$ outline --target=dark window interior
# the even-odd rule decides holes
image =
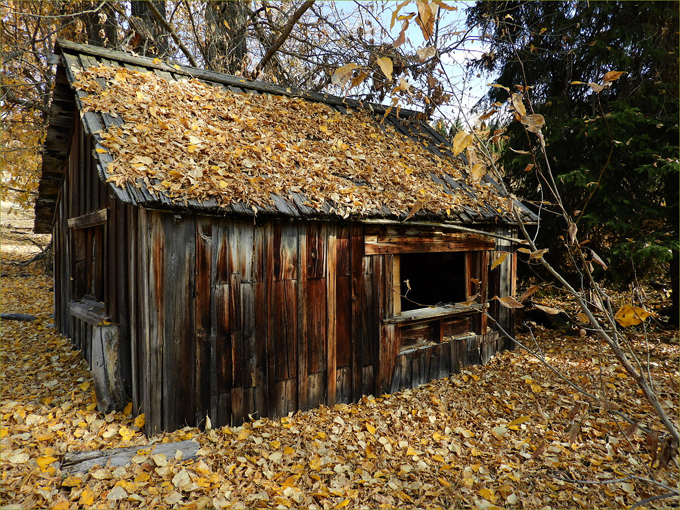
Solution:
[[[462,302],[466,300],[465,253],[461,252],[454,253],[424,253],[400,254],[401,295],[407,298],[401,297],[401,310],[405,311],[448,303]],[[405,280],[409,280],[410,291],[406,285]]]
[[[72,231],[73,238],[72,249],[74,266],[72,270],[73,278],[73,299],[76,301],[86,298],[98,301],[103,301],[103,289],[104,285],[103,262],[104,256],[103,252],[104,226],[98,225],[93,227],[76,229]]]

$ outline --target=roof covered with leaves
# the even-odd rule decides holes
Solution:
[[[472,176],[466,161],[451,154],[451,144],[412,111],[386,110],[382,105],[368,105],[332,96],[295,91],[259,82],[107,50],[60,41],[61,59],[70,87],[76,91],[78,108],[87,134],[93,134],[100,178],[110,183],[116,195],[125,202],[150,207],[202,211],[214,214],[234,214],[363,219],[368,218],[408,219],[462,223],[512,222],[513,205],[530,218],[531,214],[513,198],[505,195],[490,176]]]

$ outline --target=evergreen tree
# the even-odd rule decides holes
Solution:
[[[678,150],[678,2],[507,2],[479,1],[468,10],[468,23],[481,25],[489,50],[473,63],[473,70],[495,76],[494,81],[516,91],[515,85],[523,86],[534,112],[544,115],[547,125],[543,128],[551,166],[566,207],[577,222],[580,239],[590,239],[590,246],[610,262],[611,274],[621,283],[631,280],[634,263],[638,275],[660,263],[669,264],[673,289],[673,321],[677,323],[678,301]],[[509,124],[506,151],[501,161],[509,181],[519,196],[538,201],[549,200],[541,183],[541,161],[521,126],[516,122]],[[559,251],[566,226],[544,213],[541,231],[544,245],[550,246],[553,254]],[[588,83],[598,84],[609,70],[626,73],[599,92]],[[507,100],[507,90],[491,87],[484,104]],[[519,155],[508,148],[535,152],[527,155]],[[530,172],[525,171],[529,162],[537,165]],[[565,263],[569,259],[566,250],[562,249]]]

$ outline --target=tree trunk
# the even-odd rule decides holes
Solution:
[[[164,56],[168,51],[168,41],[166,31],[160,26],[150,10],[146,2],[138,1],[131,1],[131,14],[136,32],[133,41],[134,51],[145,56]],[[166,1],[154,1],[153,4],[164,19],[166,16]]]
[[[205,18],[207,25],[208,40],[205,45],[206,49],[207,65],[210,69],[231,74],[235,74],[243,69],[243,63],[247,50],[246,40],[248,16],[250,12],[250,1],[226,1],[220,0],[207,2]]]

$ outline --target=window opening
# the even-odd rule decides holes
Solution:
[[[438,306],[466,301],[465,252],[454,252],[452,253],[412,253],[400,255],[401,305],[401,312],[432,306]]]

